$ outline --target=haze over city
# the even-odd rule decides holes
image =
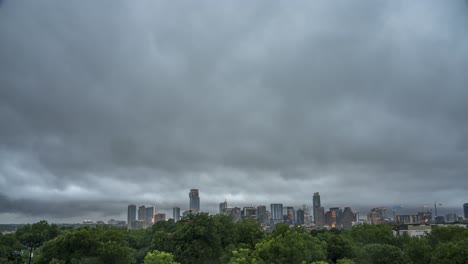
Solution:
[[[461,213],[463,203],[467,203],[468,169],[468,74],[467,1],[237,1],[125,1],[117,0],[87,1],[25,1],[3,0],[0,4],[0,223],[30,223],[43,219],[54,222],[75,222],[90,218],[95,220],[126,219],[127,205],[152,205],[159,211],[170,212],[173,207],[188,208],[188,191],[193,188],[200,189],[200,210],[216,213],[221,202],[242,206],[278,203],[294,206],[311,205],[313,192],[320,192],[324,207],[368,208],[398,204],[416,211],[437,201],[441,211]]]

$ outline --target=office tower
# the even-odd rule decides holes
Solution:
[[[323,227],[324,219],[324,209],[321,205],[320,195],[319,192],[315,192],[313,196],[313,206],[314,224],[318,227]]]
[[[463,205],[464,215],[465,220],[468,220],[468,203],[464,203]]]
[[[341,216],[342,212],[340,208],[336,207],[332,208],[330,208],[331,216],[331,225],[328,226],[332,227],[341,227]]]
[[[380,208],[373,208],[367,215],[367,219],[369,223],[374,224],[379,224],[384,222],[386,215],[386,210],[387,208],[382,207]]]
[[[127,223],[127,228],[129,229],[133,229],[135,228],[136,216],[136,205],[130,204],[132,205],[128,205]]]
[[[152,226],[154,222],[154,219],[153,218],[155,213],[155,209],[152,205],[152,207],[147,207],[146,210],[146,219],[145,219],[147,226]]]
[[[145,228],[147,227],[146,220],[146,207],[143,205],[138,208],[138,229]]]
[[[281,204],[272,204],[270,205],[271,209],[271,223],[272,225],[276,225],[277,223],[281,223],[283,220],[283,205]]]
[[[458,219],[457,214],[453,213],[448,213],[450,214],[447,214],[445,218],[447,224],[448,223],[454,223],[458,221]]]
[[[194,212],[194,213],[199,212],[200,208],[200,204],[199,191],[198,189],[191,189],[189,193],[190,203],[190,207],[188,208]]]
[[[356,220],[356,217],[354,213],[351,209],[350,207],[345,207],[341,218],[341,226],[346,229],[350,229],[352,226],[353,222],[357,221]]]
[[[239,221],[241,218],[241,208],[235,207],[233,208],[226,208],[224,211],[224,215],[226,215],[230,217],[233,222]]]
[[[305,219],[305,211],[302,209],[298,209],[296,213],[296,224],[300,225],[304,225]]]
[[[257,218],[262,225],[267,225],[268,223],[268,215],[267,213],[266,206],[263,206],[261,205],[257,207]]]
[[[256,209],[257,208],[252,206],[250,207],[244,207],[242,211],[243,212],[242,214],[243,218],[256,218],[256,213],[257,215]]]
[[[180,208],[178,207],[174,207],[173,210],[173,218],[174,222],[176,222],[180,220]]]
[[[295,223],[295,212],[294,207],[286,207],[287,223],[290,225],[294,225]]]
[[[164,213],[158,213],[154,215],[154,223],[160,222],[161,221],[165,221],[166,219],[166,217]]]
[[[219,204],[219,214],[223,214],[225,209],[229,208],[228,207],[226,199],[225,202]]]
[[[332,215],[332,211],[327,211],[326,213],[325,211],[324,218],[324,225],[330,227],[332,227],[333,223]]]

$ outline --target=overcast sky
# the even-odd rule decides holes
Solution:
[[[226,199],[231,207],[276,203],[297,206],[311,204],[313,192],[320,192],[324,207],[343,206],[366,208],[398,204],[419,208],[436,200],[458,213],[468,198],[468,1],[269,1],[119,1],[2,0],[0,4],[0,222],[31,222],[43,219],[60,222],[116,218],[125,220],[128,203],[152,205],[163,212],[177,205],[184,211],[189,206],[188,189],[199,187],[202,211],[216,212],[218,204]]]

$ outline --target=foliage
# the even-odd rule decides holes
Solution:
[[[50,225],[45,221],[41,221],[32,225],[28,224],[23,226],[17,230],[16,235],[18,239],[24,246],[29,251],[28,262],[31,263],[31,260],[34,249],[38,248],[40,246],[45,242],[57,236],[60,231],[56,225]]]
[[[253,249],[257,243],[264,237],[264,233],[260,224],[256,220],[252,219],[244,219],[246,220],[239,221],[234,224],[233,240],[235,244],[240,245],[247,246],[248,248]]]
[[[176,223],[172,221],[162,221],[147,229],[141,230],[130,230],[101,226],[95,228],[85,227],[76,229],[64,228],[60,229],[44,221],[20,227],[15,234],[0,234],[0,263],[11,264],[27,263],[31,260],[36,264],[95,264],[192,263],[263,264],[297,263],[378,264],[398,264],[402,263],[423,264],[468,263],[468,229],[457,227],[433,227],[432,233],[420,238],[416,238],[405,235],[394,237],[391,226],[381,225],[364,225],[356,226],[349,230],[332,229],[328,230],[314,230],[309,234],[300,227],[291,228],[285,224],[277,224],[271,233],[264,232],[258,222],[253,219],[246,219],[233,223],[229,217],[223,215],[193,214]]]
[[[45,243],[35,260],[35,263],[48,263],[54,259],[68,263],[105,263],[126,264],[135,262],[130,249],[124,239],[124,230],[115,229],[115,228],[100,227],[92,228],[86,227],[73,230],[68,230],[56,238]]]
[[[359,225],[353,226],[349,233],[351,237],[356,243],[360,245],[373,244],[394,244],[394,239],[391,226],[382,224],[374,225],[365,224],[363,225]]]
[[[276,235],[263,240],[256,245],[255,252],[259,259],[267,263],[300,263],[304,261],[308,262],[324,260],[326,259],[326,254],[325,245],[316,238],[307,233],[296,230],[289,230],[281,234],[277,231]],[[280,227],[283,232],[283,226]]]
[[[431,263],[438,264],[464,263],[468,263],[468,238],[460,241],[441,243],[438,244],[433,254]]]
[[[169,253],[156,250],[152,251],[154,252],[148,252],[145,258],[144,259],[144,264],[178,264],[178,262],[175,262],[173,258],[174,258],[172,254]]]
[[[0,233],[0,263],[23,263],[22,259],[21,258],[21,251],[23,247],[21,243],[19,241],[14,234],[8,234],[4,235]]]
[[[175,247],[173,251],[176,260],[182,263],[218,263],[223,250],[221,237],[218,232],[219,229],[216,225],[214,218],[204,213],[197,214],[193,214],[179,221],[174,236]]]
[[[386,244],[369,244],[363,247],[363,256],[361,256],[362,263],[367,264],[400,264],[411,263],[404,254],[398,247]]]
[[[423,238],[410,238],[409,242],[405,245],[404,250],[404,251],[407,256],[412,262],[414,264],[425,264],[430,263],[431,259],[432,249],[429,242],[427,238],[421,237]]]

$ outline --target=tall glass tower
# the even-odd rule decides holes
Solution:
[[[131,204],[131,205],[128,206],[127,223],[127,228],[129,229],[133,229],[136,221],[136,205]]]
[[[315,192],[313,196],[313,208],[314,220],[314,224],[319,227],[321,227],[323,226],[324,214],[324,210],[321,206],[321,203],[320,196],[319,192]]]
[[[200,209],[200,205],[199,190],[197,189],[191,189],[189,193],[190,203],[190,207],[188,208],[194,212],[198,212]]]

